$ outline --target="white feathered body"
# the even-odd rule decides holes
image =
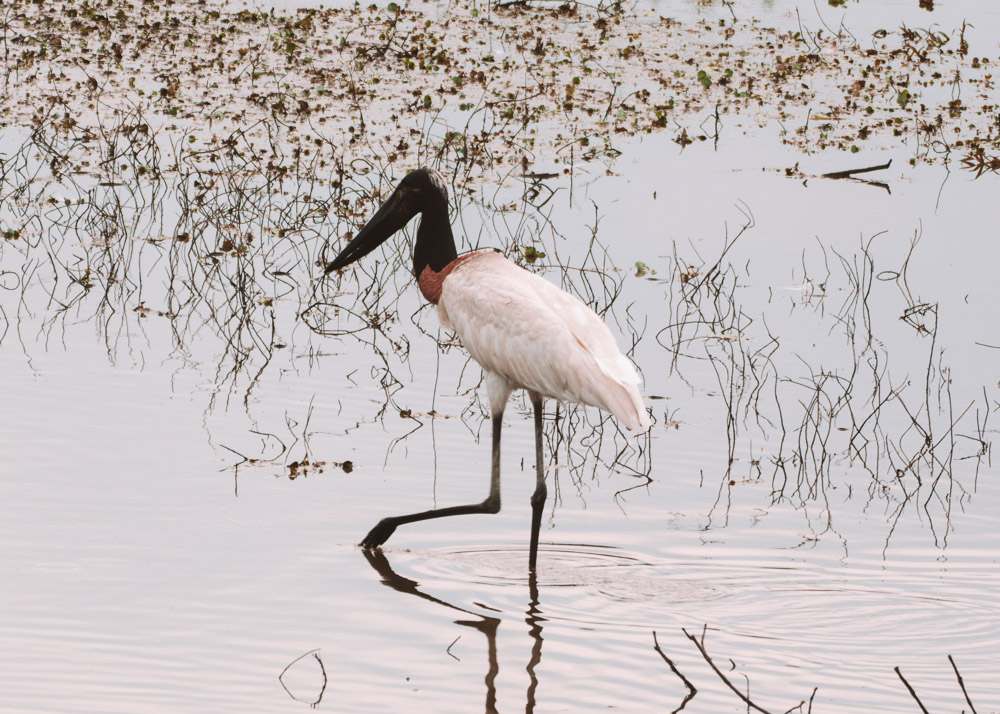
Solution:
[[[508,383],[507,391],[491,389],[491,400],[499,391],[505,402],[511,388],[524,388],[550,398],[589,405],[611,412],[629,429],[649,427],[650,421],[638,388],[640,381],[633,366],[619,349],[611,332],[596,313],[579,300],[540,277],[510,262],[499,253],[490,251],[463,256],[443,281],[438,307],[439,318],[443,325],[455,331],[470,354],[486,371]]]

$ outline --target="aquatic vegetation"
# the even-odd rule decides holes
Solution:
[[[703,138],[699,127],[707,112],[720,111],[728,124],[750,128],[777,120],[788,129],[782,140],[806,150],[849,149],[859,142],[908,141],[921,161],[936,159],[922,142],[923,126],[934,125],[936,139],[954,145],[997,142],[994,101],[989,92],[997,59],[971,55],[965,27],[951,32],[903,27],[859,39],[845,32],[778,31],[750,18],[681,23],[646,9],[608,6],[461,3],[444,8],[425,2],[334,9],[305,9],[289,14],[254,11],[225,12],[192,2],[140,2],[124,8],[113,5],[56,6],[20,0],[8,5],[2,32],[9,51],[0,128],[55,127],[79,150],[49,168],[54,172],[93,170],[81,156],[94,148],[113,115],[141,112],[150,131],[182,152],[185,163],[206,166],[237,132],[274,173],[289,172],[303,161],[314,165],[318,180],[332,184],[334,167],[363,159],[381,168],[439,161],[463,179],[505,167],[554,167],[597,157],[617,137],[667,129],[680,137]],[[129,172],[164,171],[180,164],[129,166]],[[959,104],[953,95],[959,85],[966,90]]]
[[[742,602],[727,595],[699,637],[663,628],[662,659],[682,681],[671,683],[714,711],[713,690],[767,706],[805,710],[817,678],[821,697],[839,685],[868,697],[872,680],[913,674],[913,696],[929,697],[927,679],[870,639],[843,643],[848,627],[796,644],[806,618],[775,624],[803,592],[820,593],[805,606],[847,619],[860,612],[828,599],[815,584],[867,584],[887,611],[908,612],[901,595],[883,593],[886,573],[902,563],[904,592],[933,583],[920,602],[956,605],[936,624],[970,649],[956,651],[971,681],[990,682],[992,611],[968,618],[970,598],[941,596],[966,573],[988,584],[992,554],[969,564],[960,539],[989,528],[993,413],[1000,403],[988,366],[998,342],[990,313],[997,301],[983,247],[992,234],[957,220],[948,193],[923,240],[927,178],[963,169],[959,189],[978,197],[960,211],[977,217],[1000,164],[993,46],[969,27],[899,26],[853,36],[847,27],[769,27],[730,4],[702,0],[684,22],[624,3],[390,3],[292,12],[228,11],[193,2],[51,4],[14,0],[0,17],[6,58],[0,115],[0,344],[26,384],[57,364],[76,376],[77,349],[92,348],[108,382],[167,375],[163,399],[190,400],[209,441],[183,483],[191,492],[243,483],[373,497],[374,470],[418,470],[437,499],[438,458],[448,477],[483,454],[450,445],[455,430],[483,437],[479,371],[418,298],[398,243],[338,277],[321,278],[323,267],[407,169],[432,164],[449,177],[460,250],[491,246],[585,300],[610,325],[645,377],[656,424],[649,438],[631,442],[599,411],[554,406],[543,416],[559,525],[573,502],[610,510],[608,533],[634,528],[630,547],[658,554],[635,573],[606,553],[601,583],[573,551],[566,582],[591,588],[594,603],[640,604],[607,640],[622,653],[622,624],[689,614],[639,573],[655,567],[673,584],[686,561],[724,552],[741,566]],[[792,583],[740,550],[756,536],[793,564],[803,555],[831,578]],[[156,457],[111,449],[66,475],[85,487]],[[725,224],[732,186],[753,186],[760,176],[794,190],[749,199],[763,226],[738,202],[735,231]],[[550,649],[565,619],[543,617],[535,597],[528,612],[533,688],[544,626]],[[697,191],[670,196],[673,177],[654,173],[666,155],[684,183],[710,158],[717,173]],[[628,686],[637,671],[627,653],[614,670],[597,647],[593,671]],[[417,595],[417,582],[394,576],[381,554],[368,554],[386,585]],[[884,550],[870,582],[845,555],[850,536],[852,553]],[[309,651],[293,663],[317,674],[316,704],[328,684],[321,658]],[[512,601],[506,576],[502,596],[462,610],[475,619]],[[914,580],[913,553],[924,545],[942,560]],[[57,407],[39,417],[39,433],[57,416],[72,441],[76,425]],[[754,144],[752,171],[718,166]],[[694,578],[730,579],[717,559]],[[789,235],[799,197],[814,210]],[[11,485],[35,483],[33,454]],[[681,602],[711,603],[719,594],[708,588]],[[325,549],[331,520],[324,511],[316,540]],[[334,690],[353,674],[339,656]],[[474,625],[490,639],[500,619],[484,619]],[[593,644],[596,618],[587,613],[583,636]],[[345,521],[362,508],[336,505]],[[332,547],[350,550],[350,533]]]

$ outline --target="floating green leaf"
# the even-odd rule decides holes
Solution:
[[[546,254],[538,250],[532,246],[525,246],[523,249],[523,254],[527,262],[534,263],[536,260],[545,258]]]

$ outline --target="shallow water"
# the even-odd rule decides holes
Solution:
[[[900,712],[918,708],[893,668],[898,667],[929,711],[961,711],[967,704],[947,656],[952,655],[978,712],[1000,708],[996,655],[1000,650],[1000,488],[990,454],[998,405],[995,203],[998,177],[908,162],[914,148],[803,156],[778,144],[778,126],[753,133],[725,128],[717,149],[705,141],[681,150],[663,135],[623,142],[617,161],[579,167],[573,181],[555,180],[551,215],[525,207],[519,186],[506,186],[493,204],[522,201],[519,210],[497,215],[475,200],[463,203],[465,244],[509,245],[527,235],[564,266],[586,267],[593,225],[614,272],[547,269],[548,278],[593,295],[640,368],[656,421],[648,440],[629,441],[591,411],[547,411],[551,485],[536,579],[526,569],[533,438],[529,409],[517,398],[508,408],[504,436],[504,510],[497,516],[447,519],[401,528],[381,554],[365,554],[354,545],[381,516],[480,500],[487,490],[489,424],[474,396],[478,373],[459,349],[438,349],[436,320],[403,273],[381,282],[399,317],[381,332],[327,338],[304,328],[296,294],[274,303],[276,333],[266,362],[234,367],[221,298],[173,319],[154,313],[167,305],[164,259],[144,245],[135,249],[149,276],[140,293],[98,309],[91,296],[64,309],[5,251],[2,314],[0,421],[0,710],[14,712],[254,711],[435,712],[506,711],[675,711],[690,692],[653,644],[697,690],[684,712],[745,711],[684,631],[699,639],[722,674],[766,711],[841,711]],[[796,163],[809,175],[889,160],[893,168],[876,175],[891,187],[784,175]],[[754,222],[720,260],[721,278],[685,300],[679,274],[694,265],[704,277],[749,214]],[[317,289],[344,308],[353,308],[360,272]],[[330,323],[348,331],[361,323],[343,311]],[[609,277],[622,282],[621,295],[608,299]],[[290,470],[306,456],[323,469]],[[657,272],[636,277],[637,260]]]

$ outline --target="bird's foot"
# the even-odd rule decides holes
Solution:
[[[392,535],[397,527],[394,519],[390,518],[384,518],[374,527],[369,532],[361,541],[360,546],[365,549],[373,549],[378,547],[385,543]]]

